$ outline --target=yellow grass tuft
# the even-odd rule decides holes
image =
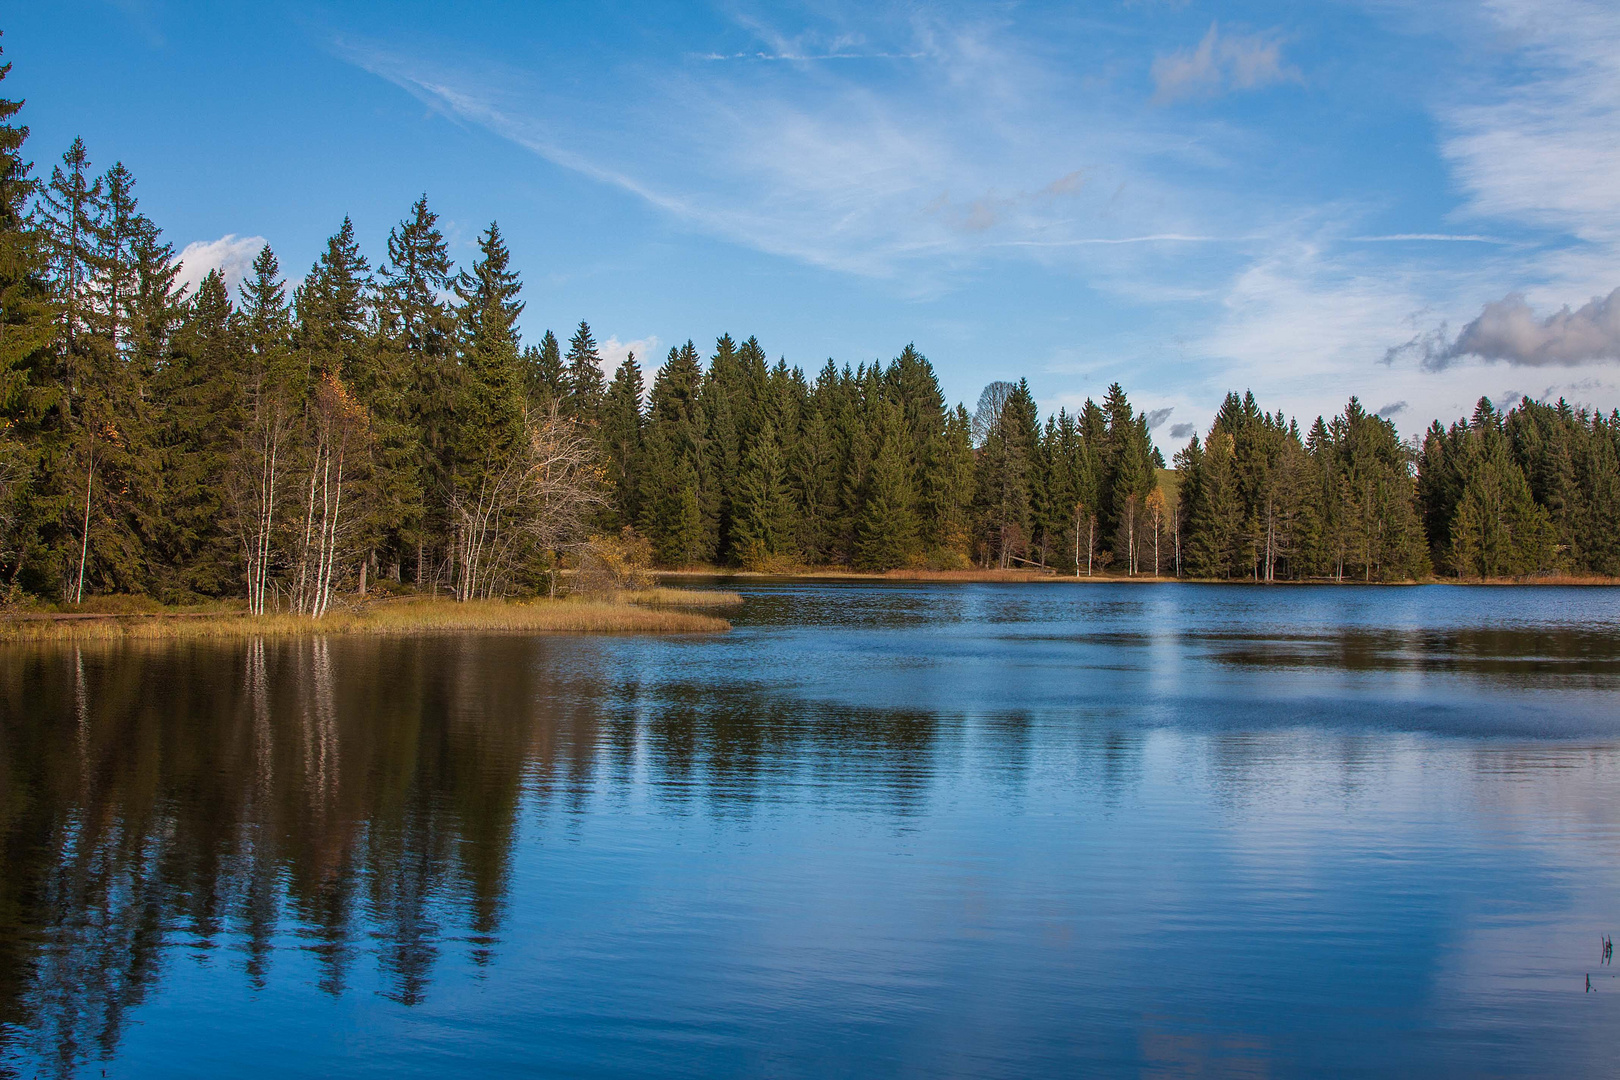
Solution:
[[[731,629],[728,621],[707,614],[653,609],[628,603],[564,599],[520,603],[495,600],[464,603],[442,600],[394,602],[333,611],[320,620],[285,613],[256,618],[244,614],[172,612],[125,614],[19,614],[0,618],[0,641],[52,641],[203,639],[359,634],[398,636],[449,633],[589,633],[596,634],[715,633]]]

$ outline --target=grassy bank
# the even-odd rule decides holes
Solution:
[[[669,601],[658,607],[623,600],[539,600],[523,603],[494,600],[458,603],[448,600],[411,599],[336,609],[320,620],[289,614],[255,617],[224,609],[190,610],[150,609],[132,612],[26,612],[0,616],[0,641],[144,640],[304,636],[342,634],[360,634],[397,636],[448,633],[583,633],[606,634],[707,633],[729,631],[731,623],[713,615],[672,609]],[[699,605],[710,595],[693,591]]]
[[[727,607],[741,605],[744,599],[737,593],[728,591],[660,587],[620,593],[619,599],[629,603],[651,607],[702,608]]]

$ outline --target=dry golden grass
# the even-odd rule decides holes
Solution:
[[[618,600],[634,604],[655,607],[719,607],[736,606],[743,603],[743,598],[737,593],[728,591],[659,587],[627,591],[619,593]]]
[[[1612,586],[1620,583],[1620,578],[1602,575],[1580,574],[1568,574],[1559,572],[1535,574],[1519,577],[1463,578],[1436,577],[1435,581],[1442,583],[1474,585],[1549,585],[1560,586],[1577,585]]]
[[[333,611],[320,620],[285,614],[254,618],[241,613],[25,614],[0,617],[0,641],[51,641],[199,639],[357,634],[397,636],[448,633],[593,633],[598,634],[713,633],[731,629],[728,621],[706,614],[653,609],[624,602],[567,600],[520,603],[501,601],[454,602],[429,600],[387,603]]]

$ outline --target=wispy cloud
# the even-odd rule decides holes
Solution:
[[[773,254],[857,275],[889,279],[910,292],[927,292],[988,250],[1020,244],[1057,250],[1191,237],[1194,201],[1159,179],[1148,162],[1208,153],[1182,138],[1119,114],[1109,102],[1075,92],[1076,73],[1052,69],[1024,39],[1005,28],[919,15],[885,29],[885,41],[826,33],[810,41],[775,33],[758,20],[745,23],[769,56],[787,60],[840,53],[906,57],[905,77],[875,78],[864,68],[799,63],[733,64],[670,61],[625,74],[628,104],[573,94],[569,82],[352,37],[332,42],[335,54],[397,85],[448,117],[486,128],[560,166],[631,193],[693,229]]]
[[[1620,241],[1620,200],[1615,199],[1616,177],[1620,177],[1620,20],[1607,0],[1499,0],[1483,8],[1497,33],[1517,46],[1511,52],[1512,67],[1502,78],[1483,85],[1467,84],[1467,95],[1443,104],[1438,114],[1446,133],[1441,149],[1469,194],[1469,210],[1480,215],[1553,227],[1585,240],[1609,244]]]
[[[1399,233],[1383,235],[1357,236],[1348,238],[1349,242],[1362,243],[1433,242],[1480,243],[1495,245],[1508,245],[1510,241],[1484,235],[1472,234],[1418,233]]]
[[[1156,234],[1143,236],[1110,237],[1080,237],[1057,240],[1013,240],[997,242],[995,246],[1008,247],[1059,248],[1098,245],[1106,246],[1157,243],[1232,243],[1261,238],[1257,236],[1224,237],[1178,234]]]
[[[1283,63],[1281,39],[1277,36],[1232,34],[1222,34],[1213,22],[1205,36],[1196,47],[1161,55],[1153,62],[1151,72],[1155,87],[1154,101],[1160,105],[1188,99],[1213,97],[1232,91],[1252,90],[1284,82],[1304,83],[1299,68]]]
[[[1453,368],[1470,358],[1526,366],[1573,365],[1620,359],[1620,293],[1601,294],[1613,286],[1613,269],[1620,256],[1620,201],[1615,200],[1615,177],[1620,175],[1620,25],[1611,5],[1580,0],[1498,0],[1475,11],[1448,10],[1447,18],[1478,19],[1477,32],[1491,45],[1478,51],[1486,71],[1453,81],[1462,91],[1437,100],[1434,111],[1442,131],[1440,150],[1467,198],[1455,217],[1490,220],[1538,238],[1519,245],[1480,234],[1457,234],[1455,238],[1523,248],[1515,257],[1479,264],[1473,305],[1480,305],[1480,295],[1502,297],[1473,308],[1479,313],[1453,338],[1445,321],[1433,321],[1386,350],[1383,362],[1414,361],[1419,369],[1433,373]],[[1541,319],[1534,314],[1535,302],[1551,306],[1580,293],[1601,295],[1573,311],[1566,307]]]

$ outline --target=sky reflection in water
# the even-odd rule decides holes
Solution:
[[[109,1076],[513,1073],[600,1075],[1040,1074],[1610,1074],[1620,991],[1598,943],[1619,928],[1620,599],[1603,590],[751,585],[735,632],[715,638],[373,640],[0,651],[0,1070]]]

